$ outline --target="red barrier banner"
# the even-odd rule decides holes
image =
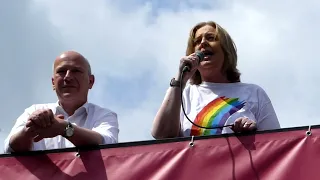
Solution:
[[[193,138],[170,139],[158,141],[149,141],[100,146],[90,150],[86,149],[68,149],[38,152],[16,155],[0,155],[0,179],[7,180],[75,180],[97,179],[102,180],[216,180],[298,180],[302,179],[315,180],[320,180],[320,126],[311,127],[311,133],[307,136],[308,127],[292,128],[246,135],[231,135],[198,137]]]

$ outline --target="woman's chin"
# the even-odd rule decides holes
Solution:
[[[205,60],[200,63],[200,67],[203,68],[208,68],[212,66],[214,66],[215,63],[210,59],[206,60]]]

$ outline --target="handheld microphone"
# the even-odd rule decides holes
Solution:
[[[202,61],[203,61],[205,54],[201,51],[196,51],[195,53],[198,58],[198,64]],[[182,71],[185,72],[187,71],[190,72],[191,67],[192,66],[188,64],[186,65],[185,66]]]

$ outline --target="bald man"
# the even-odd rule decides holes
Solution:
[[[4,153],[13,152],[19,152],[37,150],[43,150],[64,148],[78,146],[118,143],[118,135],[119,131],[118,126],[117,114],[108,109],[100,107],[94,104],[87,102],[88,91],[92,88],[95,80],[94,75],[91,74],[91,68],[89,62],[79,53],[73,51],[69,51],[63,53],[57,57],[54,63],[53,69],[52,86],[56,93],[58,98],[58,102],[46,104],[35,104],[26,109],[22,115],[17,120],[9,135],[5,141]]]

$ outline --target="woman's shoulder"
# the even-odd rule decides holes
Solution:
[[[244,87],[245,85],[249,91],[256,95],[259,100],[262,101],[270,102],[270,99],[267,93],[264,88],[257,84],[249,83],[242,83]]]

